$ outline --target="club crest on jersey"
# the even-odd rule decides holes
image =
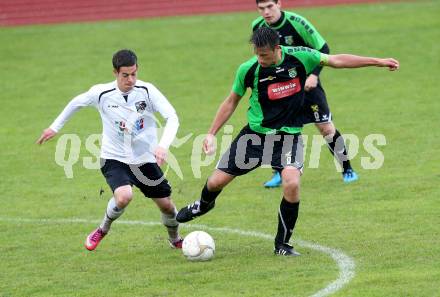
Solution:
[[[126,123],[123,121],[115,121],[115,124],[118,125],[120,131],[123,132],[126,128]]]
[[[126,131],[126,122],[124,121],[114,121],[115,126],[118,128],[118,132],[117,132],[119,136],[124,136],[124,134]]]
[[[143,129],[144,127],[144,120],[145,119],[141,118],[135,122],[136,131],[137,129],[138,131]]]
[[[288,71],[289,77],[294,78],[297,76],[297,72],[295,66],[294,68],[288,69]]]
[[[135,106],[138,113],[143,113],[145,111],[146,107],[146,102],[144,101],[139,101],[135,103]]]
[[[293,36],[284,36],[285,45],[286,44],[290,46],[294,44]]]

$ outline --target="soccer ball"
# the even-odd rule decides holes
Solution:
[[[193,261],[207,261],[213,258],[215,250],[215,243],[212,237],[207,233],[203,231],[193,231],[186,236],[183,241],[182,247],[182,251],[184,255],[188,260]]]

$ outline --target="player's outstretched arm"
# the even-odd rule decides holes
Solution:
[[[39,138],[36,142],[37,144],[41,144],[40,145],[54,137],[57,133],[58,132],[56,132],[50,128],[48,128],[44,130]]]
[[[390,58],[383,58],[367,57],[348,54],[339,54],[335,55],[329,55],[327,65],[334,68],[356,68],[373,66],[380,67],[387,67],[391,71],[399,69],[399,63],[396,59]]]
[[[221,128],[231,116],[235,110],[242,96],[237,94],[233,91],[231,91],[227,98],[223,101],[219,108],[213,121],[203,144],[203,149],[206,154],[211,154],[215,152],[215,149],[213,143],[214,136]]]
[[[68,103],[64,109],[51,125],[46,129],[43,132],[40,137],[36,142],[38,144],[42,144],[55,136],[74,113],[75,113],[81,108],[85,106],[91,105],[93,102],[93,97],[89,96],[89,92],[82,94],[77,96]],[[96,95],[96,101],[99,99]]]

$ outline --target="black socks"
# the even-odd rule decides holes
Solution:
[[[200,206],[201,210],[205,209],[208,205],[214,204],[217,197],[221,192],[221,190],[219,191],[214,192],[210,192],[207,187],[207,182],[206,182],[202,191],[200,201]]]
[[[352,169],[350,162],[348,158],[348,154],[346,149],[345,142],[342,136],[338,130],[337,129],[332,139],[330,139],[326,138],[327,143],[330,151],[339,162],[343,168],[343,169],[344,174],[347,170]]]
[[[278,230],[275,239],[275,245],[279,244],[288,243],[291,237],[298,217],[299,205],[300,202],[292,203],[288,202],[284,197],[281,202],[278,214]]]

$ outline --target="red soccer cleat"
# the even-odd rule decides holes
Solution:
[[[98,245],[103,238],[105,237],[106,233],[105,233],[99,228],[98,228],[88,235],[88,236],[85,243],[85,248],[90,251],[91,251],[95,250]]]
[[[183,238],[179,237],[179,238],[173,241],[171,240],[169,240],[169,245],[170,243],[171,248],[177,249],[181,249],[182,248]]]

